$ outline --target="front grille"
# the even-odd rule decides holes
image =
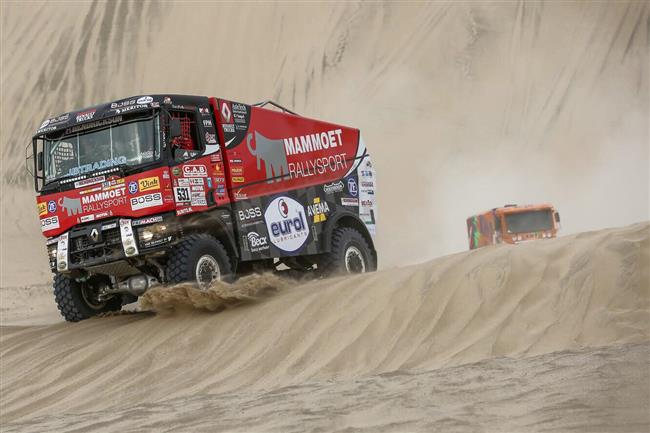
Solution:
[[[105,263],[124,257],[119,226],[101,231],[101,224],[96,224],[74,229],[70,232],[70,244],[69,249],[71,265],[84,266],[100,263]],[[94,241],[91,237],[91,233],[93,229],[97,229],[101,234],[98,240]]]

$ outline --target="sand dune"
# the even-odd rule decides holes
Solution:
[[[325,280],[281,288],[271,297],[217,313],[183,309],[173,314],[140,313],[93,319],[75,324],[62,323],[43,326],[15,326],[3,322],[1,341],[3,378],[0,404],[5,420],[21,422],[52,414],[124,410],[144,402],[154,405],[172,399],[189,399],[198,395],[251,392],[329,380],[342,381],[392,372],[417,372],[455,366],[503,356],[518,358],[588,347],[650,341],[650,224],[644,223],[620,229],[606,230],[516,246],[502,246],[453,255],[420,265],[349,278]]]
[[[445,431],[508,430],[648,431],[650,310],[648,223],[585,233],[581,232],[649,220],[648,2],[579,2],[284,3],[120,2],[0,2],[0,431],[276,430]],[[149,295],[129,312],[73,324],[63,323],[52,300],[46,254],[23,160],[25,145],[42,120],[54,114],[129,95],[166,92],[212,95],[250,103],[270,98],[303,114],[361,128],[378,172],[380,274],[297,284],[262,276],[205,296],[182,287]],[[466,249],[465,217],[478,211],[509,203],[548,202],[560,208],[565,236],[556,240],[460,253],[413,266],[408,265]]]

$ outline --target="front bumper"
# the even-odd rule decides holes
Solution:
[[[57,238],[48,242],[51,271],[66,272],[125,260],[167,248],[177,237],[173,230],[166,230],[161,234],[159,229],[166,219],[162,214],[152,217],[133,219],[123,218],[108,220],[77,226]],[[142,240],[142,233],[146,230],[155,233]],[[151,230],[154,226],[158,226],[158,230]],[[168,225],[173,226],[173,222]]]

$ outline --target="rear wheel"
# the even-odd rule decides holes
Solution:
[[[102,286],[109,283],[100,277],[92,277],[86,281],[80,282],[61,274],[56,274],[54,278],[54,291],[56,303],[61,314],[67,321],[75,322],[89,318],[102,313],[121,310],[122,300],[120,295],[114,295],[106,300],[100,296],[100,290]]]
[[[375,270],[374,255],[368,243],[360,232],[352,228],[346,227],[335,228],[332,234],[331,248],[330,252],[322,255],[318,263],[319,273],[326,276],[340,274],[352,274],[370,272]]]
[[[233,268],[226,250],[221,242],[209,235],[203,234],[199,234],[190,236],[175,246],[170,255],[167,266],[167,276],[170,283],[196,282],[200,290],[207,290],[215,281],[223,281],[230,282],[233,278]]]

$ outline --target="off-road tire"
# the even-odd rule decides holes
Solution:
[[[93,308],[87,303],[82,294],[82,284],[61,274],[55,274],[53,286],[56,303],[61,315],[69,322],[77,322],[97,315],[103,313],[120,310],[122,306],[120,295],[114,295],[110,300],[109,298],[101,308]]]
[[[210,235],[204,234],[193,234],[188,237],[174,246],[169,256],[167,264],[167,278],[169,283],[173,283],[192,282],[196,281],[196,267],[200,258],[205,255],[209,255],[213,257],[218,264],[221,276],[219,280],[227,282],[232,282],[234,275],[232,262],[225,248],[221,242]]]
[[[345,227],[338,227],[333,230],[331,242],[331,251],[320,256],[318,263],[318,271],[321,276],[330,276],[343,274],[360,273],[360,271],[352,272],[346,267],[346,252],[350,249],[356,249],[361,255],[363,259],[364,272],[376,271],[376,265],[373,252],[368,243],[361,233],[353,228]]]

